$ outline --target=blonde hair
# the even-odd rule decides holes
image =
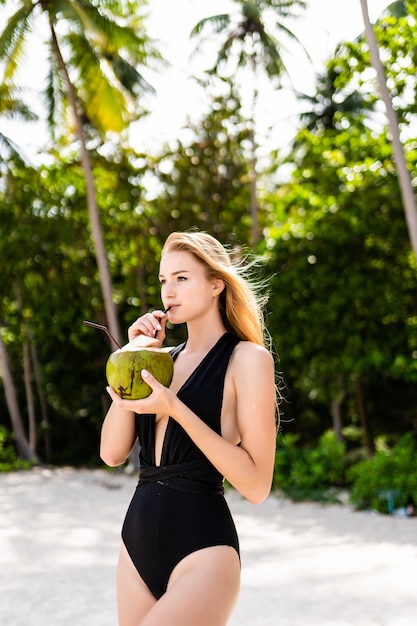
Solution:
[[[262,282],[255,282],[250,276],[253,264],[241,260],[238,264],[232,260],[232,256],[222,244],[214,237],[204,232],[186,231],[188,232],[173,232],[167,239],[163,247],[162,254],[168,250],[185,251],[190,253],[207,268],[208,279],[216,278],[221,279],[225,285],[219,300],[221,314],[226,330],[236,335],[241,339],[265,346],[266,335],[263,311],[267,298],[265,294],[261,296]]]

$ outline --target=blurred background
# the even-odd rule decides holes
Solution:
[[[333,500],[347,492],[357,507],[411,513],[417,497],[417,215],[414,192],[417,178],[417,8],[413,2],[304,0],[274,0],[210,2],[183,0],[175,2],[53,0],[47,3],[0,1],[0,470],[42,465],[101,466],[98,454],[99,432],[107,407],[105,360],[115,347],[102,332],[83,325],[85,319],[107,325],[119,343],[126,342],[126,329],[140,314],[161,306],[157,276],[161,246],[170,231],[198,228],[214,234],[238,256],[259,259],[258,276],[268,280],[267,326],[273,342],[282,396],[274,486],[295,499]],[[184,327],[168,329],[168,345],[184,340]]]

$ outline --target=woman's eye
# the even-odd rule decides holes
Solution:
[[[188,280],[186,276],[177,276],[176,278],[177,282],[184,281]],[[159,279],[160,285],[165,285],[167,283],[167,279]]]

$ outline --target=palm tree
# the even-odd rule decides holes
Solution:
[[[17,119],[23,121],[33,121],[37,119],[36,115],[26,103],[23,98],[24,97],[23,90],[18,88],[14,85],[3,81],[0,85],[0,116],[11,119]],[[17,159],[25,160],[24,151],[6,135],[0,131],[0,161],[5,161],[7,156],[11,156]]]
[[[324,131],[336,129],[337,123],[336,119],[339,113],[351,118],[362,118],[371,113],[374,109],[374,102],[371,96],[366,96],[355,89],[349,93],[341,93],[341,91],[336,85],[339,75],[339,71],[333,66],[332,61],[329,61],[324,72],[317,75],[317,80],[316,93],[312,96],[297,91],[297,98],[308,105],[307,109],[297,115],[306,128],[311,131]]]
[[[248,66],[254,77],[253,85],[251,121],[250,125],[251,145],[251,206],[252,228],[252,245],[255,246],[259,239],[256,157],[257,146],[255,132],[255,113],[258,94],[256,80],[258,69],[262,68],[269,78],[278,79],[288,72],[281,51],[284,46],[282,38],[295,41],[302,47],[296,36],[285,24],[285,19],[297,17],[307,4],[304,0],[233,0],[239,7],[239,17],[232,14],[222,14],[202,19],[192,30],[191,37],[200,37],[200,44],[204,41],[203,34],[208,33],[207,37],[214,35],[224,35],[225,39],[219,50],[214,66],[209,70],[208,74],[218,74],[221,68],[227,66],[230,60],[230,75],[233,76],[237,70]],[[272,25],[272,32],[268,29]]]
[[[0,36],[0,58],[5,64],[5,76],[7,80],[12,80],[23,57],[23,52],[29,36],[38,21],[47,27],[49,34],[49,71],[46,92],[48,103],[48,120],[51,127],[64,118],[68,104],[75,124],[75,131],[80,147],[80,156],[86,182],[89,217],[107,321],[111,334],[120,342],[119,326],[112,291],[112,284],[100,221],[95,188],[85,129],[88,124],[102,134],[108,131],[119,132],[137,115],[136,98],[145,89],[152,89],[135,67],[160,61],[160,56],[150,45],[143,32],[143,25],[139,16],[139,7],[142,3],[134,1],[123,3],[107,0],[97,3],[91,0],[21,0],[19,8],[10,16]],[[127,14],[123,15],[123,9],[127,5]],[[2,0],[0,4],[6,5],[8,0]]]
[[[406,221],[411,243],[414,253],[417,259],[417,209],[411,177],[407,164],[405,156],[404,147],[401,141],[397,115],[393,105],[390,93],[388,87],[384,68],[379,54],[379,50],[374,30],[370,20],[367,2],[366,0],[360,0],[365,29],[365,33],[371,56],[372,64],[376,72],[379,90],[386,109],[391,138],[391,142],[395,160],[404,208]],[[392,15],[402,15],[405,7],[403,2],[394,2],[388,8]]]

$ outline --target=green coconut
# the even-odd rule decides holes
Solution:
[[[141,336],[132,342],[112,353],[109,357],[106,364],[106,376],[109,384],[121,398],[132,400],[143,399],[150,395],[153,390],[143,379],[140,372],[144,369],[148,370],[164,387],[169,387],[172,380],[174,367],[171,355],[167,352],[155,346],[158,342],[149,338]]]

